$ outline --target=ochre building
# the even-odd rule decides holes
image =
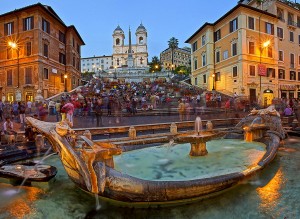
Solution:
[[[300,54],[299,50],[300,42],[300,12],[296,5],[282,0],[268,0],[261,4],[256,1],[242,1],[214,23],[206,23],[197,30],[186,42],[191,44],[192,54],[191,60],[192,66],[192,83],[208,90],[216,90],[231,95],[235,94],[249,96],[251,101],[264,102],[264,92],[273,92],[274,97],[296,98],[300,98]]]
[[[81,76],[80,71],[80,50],[84,42],[76,29],[73,25],[67,26],[59,17],[51,7],[38,3],[0,15],[0,91],[2,95],[2,100],[11,101],[21,101],[34,100],[37,90],[41,90],[44,97],[45,98],[64,91],[69,91],[80,85],[80,80]]]

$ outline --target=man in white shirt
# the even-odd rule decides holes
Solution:
[[[29,99],[27,103],[28,113],[31,114],[32,103]]]
[[[7,140],[8,144],[15,142],[15,136],[17,133],[17,132],[13,130],[13,122],[9,119],[11,118],[6,118],[6,120],[3,125],[4,132],[6,140]]]

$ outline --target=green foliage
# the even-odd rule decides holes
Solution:
[[[84,79],[90,80],[95,73],[96,72],[86,72],[88,71],[84,72],[81,74],[83,80]]]
[[[149,72],[156,72],[161,71],[162,67],[161,68],[161,63],[158,57],[157,56],[153,56],[155,57],[152,57],[152,60],[149,64],[149,68],[150,66]]]
[[[168,42],[169,49],[170,47],[173,51],[175,48],[178,48],[178,39],[177,39],[174,37],[170,38],[170,40]]]
[[[178,66],[174,71],[175,74],[188,75],[191,73],[191,68],[190,67],[182,66]]]

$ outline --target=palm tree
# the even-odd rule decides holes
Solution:
[[[169,48],[171,48],[172,56],[172,70],[173,72],[173,68],[174,64],[173,66],[174,60],[174,51],[177,47],[178,49],[178,39],[177,39],[174,37],[172,37],[168,42]]]

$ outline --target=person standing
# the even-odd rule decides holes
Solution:
[[[66,116],[69,122],[70,122],[71,128],[73,125],[73,121],[74,105],[70,102],[67,103],[61,108],[66,111]]]
[[[55,108],[56,110],[55,109],[56,113],[56,121],[59,122],[60,118],[60,114],[61,104],[59,100],[57,100],[55,104]]]
[[[94,109],[97,125],[97,127],[104,125],[102,123],[102,105],[100,100],[96,100],[98,101],[94,104],[93,111]]]
[[[3,120],[3,114],[4,102],[3,104],[2,100],[0,100],[0,117],[2,122]]]
[[[28,114],[31,114],[32,110],[32,101],[31,103],[30,99],[28,99],[27,104]]]
[[[185,109],[185,105],[183,101],[181,100],[177,101],[179,102],[178,109],[180,122],[181,121],[185,120],[184,119]]]
[[[25,123],[25,114],[26,108],[24,104],[20,102],[18,102],[18,106],[19,104],[18,109],[19,111],[20,123],[23,124]]]

